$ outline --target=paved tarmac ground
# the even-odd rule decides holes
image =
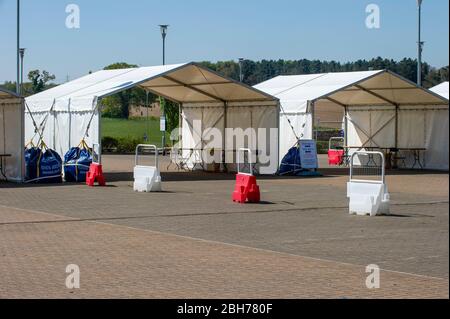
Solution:
[[[104,163],[108,184],[104,189],[71,184],[43,186],[0,184],[0,298],[110,298],[422,298],[449,298],[449,184],[448,173],[430,172],[391,171],[387,179],[392,199],[391,216],[373,218],[349,216],[346,195],[347,170],[324,168],[322,178],[293,178],[265,177],[259,179],[263,200],[261,204],[239,205],[230,201],[234,185],[234,175],[167,170],[167,159],[162,160],[164,193],[138,194],[132,191],[133,156],[104,156]],[[65,287],[66,267],[69,263],[79,265],[81,272],[81,289],[70,290]],[[366,266],[372,264],[381,266],[381,289],[369,290],[366,286]]]

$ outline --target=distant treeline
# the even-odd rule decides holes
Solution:
[[[244,83],[252,86],[272,78],[279,75],[291,75],[336,72],[344,72],[388,69],[414,82],[417,82],[417,60],[406,58],[400,61],[378,57],[371,60],[360,60],[353,62],[344,63],[333,61],[326,61],[302,59],[300,60],[266,60],[258,61],[244,60],[243,67]],[[24,84],[24,92],[26,96],[31,95],[55,86],[51,81],[54,77],[49,72],[36,70],[29,73],[28,78],[31,81]],[[423,84],[427,89],[445,81],[449,81],[449,66],[438,69],[431,66],[427,63],[423,63]],[[239,63],[234,61],[221,61],[216,63],[210,62],[201,62],[201,64],[219,73],[239,81]],[[9,80],[0,86],[15,92],[15,82]],[[113,68],[120,67],[136,67],[136,65],[124,63],[115,63]]]
[[[359,60],[354,62],[342,63],[334,61],[324,61],[303,59],[301,60],[264,60],[256,62],[247,59],[243,63],[243,68],[244,82],[249,85],[254,85],[270,79],[276,76],[281,75],[312,74],[318,73],[339,72],[362,71],[388,69],[414,82],[417,82],[417,61],[413,59],[407,58],[399,61],[379,57],[371,60]],[[423,65],[423,85],[428,88],[449,80],[449,66],[440,69],[434,68],[425,62]],[[239,79],[239,63],[231,61],[213,63],[209,62],[202,62],[203,65],[222,74],[237,80]]]

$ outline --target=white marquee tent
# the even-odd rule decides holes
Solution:
[[[444,97],[447,99],[449,99],[449,82],[447,81],[448,82],[444,82],[430,89],[431,91]]]
[[[3,172],[8,180],[8,181],[19,182],[23,181],[24,171],[24,149],[23,144],[24,136],[23,99],[14,93],[0,88],[0,155],[9,155],[3,158]],[[0,179],[4,179],[4,176],[0,174]]]
[[[448,99],[422,88],[394,73],[384,70],[376,71],[336,73],[290,76],[280,76],[255,86],[258,89],[279,98],[281,104],[280,117],[280,159],[284,156],[292,146],[296,145],[297,139],[313,139],[315,109],[343,107],[345,116],[343,125],[346,132],[346,145],[357,148],[374,147],[398,149],[403,148],[425,148],[424,167],[428,169],[448,169]]]
[[[182,111],[182,148],[200,150],[207,144],[202,133],[195,130],[195,120],[202,120],[202,131],[212,128],[218,128],[223,134],[224,128],[275,128],[278,132],[279,108],[279,101],[270,95],[227,78],[195,63],[114,70],[106,70],[97,72],[37,94],[26,99],[26,120],[25,140],[27,144],[35,135],[33,118],[38,127],[47,118],[43,136],[47,145],[62,155],[70,148],[78,144],[88,130],[89,136],[85,139],[89,145],[100,142],[100,119],[101,99],[127,89],[138,86],[148,91],[178,103]],[[231,154],[235,157],[236,149],[230,146],[224,134],[219,148],[222,154]],[[276,155],[275,162],[278,163],[278,140],[276,140]],[[257,146],[247,142],[245,146],[256,150]],[[265,173],[275,173],[277,167]]]

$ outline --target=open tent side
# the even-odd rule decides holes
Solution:
[[[24,135],[24,107],[23,98],[14,93],[4,89],[0,88],[0,152],[2,163],[2,172],[0,179],[6,178],[8,181],[17,182],[22,182],[24,177],[24,149],[23,145]]]
[[[280,130],[281,140],[288,141],[280,144],[280,155],[285,154],[296,142],[296,138],[312,139],[314,127],[317,123],[318,111],[329,108],[336,110],[340,107],[346,134],[346,145],[356,148],[375,147],[390,149],[406,148],[404,149],[421,148],[425,149],[424,167],[428,169],[448,169],[448,99],[423,88],[390,71],[383,70],[379,71],[337,73],[279,77],[260,84],[255,87],[279,98],[282,108]]]
[[[94,142],[100,144],[100,133],[101,101],[104,97],[138,86],[148,91],[178,103],[181,109],[182,139],[181,148],[188,149],[198,152],[208,145],[204,135],[199,133],[194,124],[198,119],[202,121],[201,131],[216,127],[222,135],[222,139],[215,149],[221,152],[226,159],[228,153],[235,154],[238,146],[229,148],[224,128],[258,128],[275,129],[278,134],[279,105],[278,100],[270,95],[220,75],[196,63],[183,64],[116,70],[106,70],[97,72],[33,96],[26,99],[27,115],[26,141],[32,139],[35,134],[33,119],[37,126],[45,122],[44,138],[47,144],[62,155],[84,137],[91,146]],[[256,151],[258,147],[252,143],[253,137],[249,137],[242,147],[250,147]],[[202,161],[200,154],[192,154],[193,163]],[[278,139],[276,139],[275,157],[278,164]],[[232,170],[237,158],[233,155],[232,163],[227,168]],[[277,172],[275,167],[271,173]]]

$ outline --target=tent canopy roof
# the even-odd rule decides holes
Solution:
[[[138,86],[158,95],[179,103],[239,102],[252,101],[278,101],[273,96],[218,74],[196,63],[181,64],[113,70],[102,70],[32,96],[26,99],[31,111],[48,111],[56,100],[56,107],[62,103],[66,105],[69,100],[71,101],[71,110],[80,110],[92,109],[92,103],[96,98],[100,99],[131,88]]]
[[[254,87],[279,98],[285,112],[307,112],[308,102],[316,102],[320,100],[327,100],[342,106],[358,106],[427,105],[448,105],[448,100],[439,95],[420,87],[408,80],[392,72],[385,70],[376,71],[350,72],[317,74],[309,75],[279,76]]]
[[[430,89],[431,91],[444,97],[447,99],[449,99],[449,82],[447,81],[448,82],[444,82]]]

